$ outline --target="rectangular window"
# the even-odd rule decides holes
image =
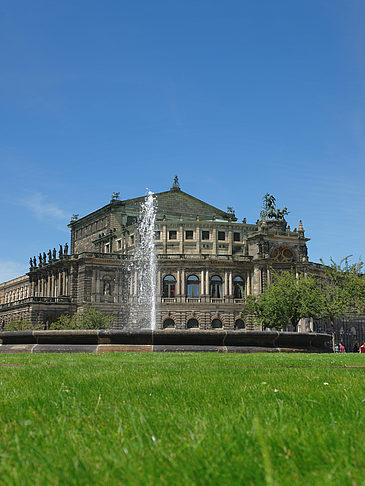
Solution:
[[[130,244],[133,245],[134,243],[134,235],[131,235],[130,238]]]
[[[233,239],[234,241],[238,241],[239,243],[240,239],[240,233],[236,232],[234,232],[233,235]]]
[[[133,225],[137,223],[137,217],[133,216],[127,216],[127,223],[126,225],[128,226]]]
[[[117,240],[117,248],[119,251],[122,247],[122,241],[121,240]]]
[[[176,240],[177,238],[177,232],[176,230],[172,230],[170,231],[169,232],[169,240]]]
[[[223,231],[218,231],[218,240],[225,240],[225,232]]]
[[[209,240],[210,236],[210,232],[208,231],[202,231],[202,240]]]
[[[108,243],[109,244],[105,244],[104,251],[105,253],[109,253],[110,251],[110,244]]]
[[[159,231],[155,231],[155,240],[160,240],[161,238],[161,232]]]
[[[185,231],[185,239],[188,240],[192,240],[193,238],[193,232],[192,230],[189,230]]]

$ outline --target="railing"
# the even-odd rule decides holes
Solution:
[[[28,297],[20,300],[4,303],[0,305],[0,309],[2,310],[14,307],[28,304],[43,303],[71,303],[71,298],[67,296],[47,297],[34,296],[32,297]]]
[[[234,299],[229,297],[217,298],[212,298],[204,296],[202,297],[192,297],[178,296],[173,298],[160,297],[160,301],[158,297],[158,299],[162,304],[177,303],[201,304],[233,304],[242,306],[244,301],[243,299]]]

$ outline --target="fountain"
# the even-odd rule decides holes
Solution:
[[[154,193],[149,191],[142,205],[135,240],[136,244],[133,258],[128,267],[129,283],[127,278],[122,298],[126,326],[121,329],[89,330],[0,331],[0,353],[22,353],[73,352],[100,353],[133,351],[134,352],[215,352],[232,353],[269,352],[330,352],[327,343],[332,336],[326,334],[308,333],[291,333],[275,331],[268,332],[239,330],[230,331],[221,329],[209,330],[165,329],[156,329],[156,281],[157,259],[155,253],[155,225],[157,202]]]
[[[131,304],[130,313],[133,322],[140,328],[145,328],[156,329],[156,278],[157,260],[155,252],[155,224],[157,205],[156,197],[153,192],[149,191],[144,201],[141,206],[140,216],[136,234],[136,243],[133,262],[131,263],[130,270],[133,281],[134,289],[136,294]]]

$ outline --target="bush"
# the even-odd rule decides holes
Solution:
[[[79,313],[75,313],[72,317],[68,315],[63,315],[58,318],[58,320],[51,324],[49,328],[52,329],[67,329],[74,330],[81,329],[85,330],[90,329],[106,329],[111,327],[114,320],[114,315],[108,315],[96,310],[91,306]]]
[[[15,319],[6,324],[4,330],[7,331],[19,331],[32,330],[34,329],[30,321],[27,321],[23,319]]]

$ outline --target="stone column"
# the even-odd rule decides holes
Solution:
[[[162,271],[158,270],[157,275],[157,279],[156,286],[157,296],[158,298],[161,297],[161,272]]]
[[[51,283],[50,296],[53,297],[55,296],[55,276],[53,272],[52,271],[51,279]]]
[[[162,229],[162,237],[163,249],[163,253],[166,254],[167,252],[167,228],[166,224],[163,224]]]
[[[228,273],[227,270],[224,274],[224,281],[223,290],[224,288],[223,297],[226,298],[227,298],[229,294],[228,283]]]
[[[180,271],[178,268],[177,272],[176,285],[175,293],[175,297],[180,297],[181,290],[181,284],[180,286],[181,280]]]
[[[182,254],[184,253],[184,231],[183,224],[181,223],[178,229],[179,233],[178,238],[179,236],[179,253]]]
[[[246,283],[246,294],[248,297],[251,293],[251,284],[250,271],[247,272]]]
[[[228,292],[230,297],[233,297],[233,286],[232,275],[232,271],[229,271],[228,288]]]
[[[62,295],[66,295],[66,288],[65,284],[66,278],[66,273],[64,269],[62,272],[62,291],[61,289]]]
[[[210,296],[210,292],[209,279],[209,272],[210,271],[206,270],[205,275],[205,289],[207,298],[211,297]]]
[[[197,253],[201,254],[201,244],[200,246],[201,240],[201,235],[199,222],[196,228],[196,242],[197,240],[196,247]]]
[[[184,301],[186,293],[185,286],[185,269],[182,269],[181,272],[181,290],[182,300]]]
[[[217,253],[217,229],[215,228],[213,228],[212,236],[213,238],[213,254],[216,255]]]
[[[271,283],[271,272],[269,266],[267,269],[267,284],[270,285]]]
[[[252,279],[252,291],[253,295],[257,295],[261,293],[261,271],[260,267],[256,266],[257,267],[254,267]]]
[[[233,251],[232,238],[232,232],[231,228],[228,232],[228,254],[231,255],[232,255]]]
[[[207,294],[205,292],[204,277],[204,270],[201,270],[200,285],[200,293],[201,297],[203,297]]]

